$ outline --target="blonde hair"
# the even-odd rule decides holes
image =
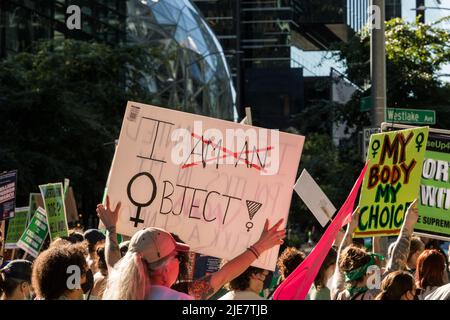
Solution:
[[[151,284],[150,277],[156,275],[163,273],[163,269],[168,263],[170,257],[166,257],[151,264],[147,263],[139,253],[129,251],[116,264],[109,274],[105,291],[103,295],[103,300],[145,300],[146,296]]]
[[[103,300],[144,300],[150,283],[146,264],[138,253],[134,252],[127,252],[116,264],[109,274],[105,291],[103,295]]]

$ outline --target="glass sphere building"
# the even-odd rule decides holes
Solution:
[[[135,43],[148,47],[149,57],[152,61],[153,70],[143,70],[145,85],[154,97],[152,103],[158,105],[223,119],[236,120],[235,93],[232,83],[231,77],[222,48],[209,26],[189,0],[128,0],[127,5],[127,16],[126,26],[127,42]]]
[[[235,106],[235,92],[231,81],[231,77],[221,45],[195,6],[188,0],[130,0],[106,1],[102,0],[78,1],[40,1],[0,0],[0,59],[27,50],[35,40],[70,38],[85,41],[93,41],[107,43],[113,46],[125,43],[137,44],[145,49],[150,63],[146,63],[146,67],[139,71],[142,77],[141,84],[145,86],[151,98],[146,103],[234,121],[237,117]],[[81,13],[81,29],[70,30],[66,25],[67,16],[66,11],[69,2],[80,7]]]

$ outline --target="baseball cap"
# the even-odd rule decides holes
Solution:
[[[177,242],[170,233],[160,228],[151,227],[139,231],[132,236],[129,245],[129,251],[132,252],[140,253],[149,264],[160,260],[170,255],[174,252],[189,252],[189,246],[185,244]]]
[[[6,277],[31,282],[32,267],[32,263],[30,261],[26,260],[18,259],[20,260],[14,260],[9,262],[4,268],[0,269],[0,271],[6,275]]]

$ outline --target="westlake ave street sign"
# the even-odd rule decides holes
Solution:
[[[386,108],[386,121],[389,122],[401,123],[410,124],[429,124],[431,125],[436,123],[436,116],[434,110],[426,110],[410,109]]]

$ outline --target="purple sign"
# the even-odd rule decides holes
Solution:
[[[6,172],[0,175],[0,220],[8,219],[14,217],[15,207],[16,190],[17,182],[17,169],[12,171]]]

